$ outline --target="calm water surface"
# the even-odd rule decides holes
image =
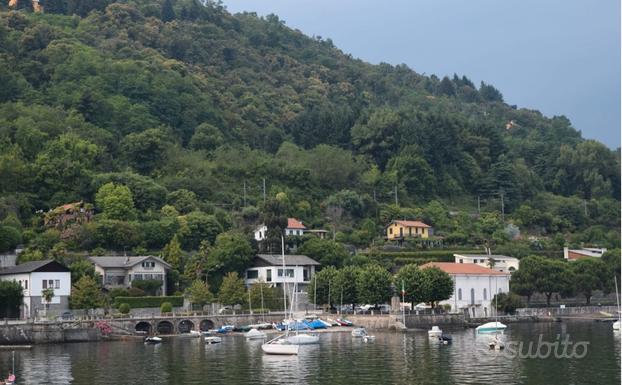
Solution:
[[[545,359],[509,358],[508,354],[487,350],[488,337],[477,336],[472,329],[450,331],[455,341],[450,346],[439,346],[429,341],[425,332],[411,332],[404,334],[377,332],[375,343],[365,343],[345,333],[326,333],[321,335],[320,345],[303,346],[298,357],[265,356],[261,350],[261,341],[248,342],[241,336],[225,336],[222,345],[205,345],[201,339],[172,338],[159,345],[145,345],[138,341],[89,343],[37,346],[30,351],[16,351],[16,372],[19,384],[304,384],[600,384],[620,384],[620,334],[612,330],[610,323],[586,322],[563,323],[511,324],[505,334],[506,342],[522,340],[525,354],[530,341],[534,342],[533,351],[541,334],[543,341],[555,342],[557,335],[569,335],[571,342],[589,341],[587,356],[579,359]],[[11,352],[1,351],[0,356],[0,370],[3,376],[11,366]]]

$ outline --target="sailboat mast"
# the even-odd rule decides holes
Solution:
[[[286,295],[287,297],[286,288],[286,284],[285,265],[284,244],[284,239],[283,235],[281,235],[282,257],[282,280],[283,278],[282,285],[284,301],[284,314],[286,318],[287,316],[287,306]],[[289,327],[286,327],[286,335],[288,332]]]
[[[618,290],[617,281],[617,276],[618,275],[614,276],[615,287],[616,295],[616,299],[618,314],[618,319],[622,318],[621,317],[620,306]]]

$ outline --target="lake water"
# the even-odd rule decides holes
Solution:
[[[15,362],[18,384],[290,384],[547,384],[620,384],[620,333],[612,330],[611,323],[590,322],[510,324],[505,334],[506,347],[523,342],[521,355],[488,350],[489,337],[478,336],[472,328],[448,331],[453,337],[453,344],[444,346],[429,341],[425,332],[392,333],[375,331],[376,341],[369,344],[351,337],[349,333],[322,333],[319,346],[302,346],[298,357],[265,356],[261,350],[261,341],[246,341],[242,336],[225,336],[221,345],[206,345],[199,338],[169,338],[160,345],[145,345],[139,341],[127,341],[35,346],[31,351],[15,351]],[[583,358],[555,358],[555,352],[548,358],[527,358],[530,341],[534,354],[540,337],[543,342],[563,341],[588,343],[586,354],[578,347],[576,353]],[[11,365],[11,352],[0,351],[0,373],[4,376]],[[545,354],[548,348],[542,347],[540,353]],[[563,345],[556,352],[561,355]],[[565,352],[572,353],[572,347]]]

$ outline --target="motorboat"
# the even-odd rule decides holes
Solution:
[[[477,333],[482,333],[480,334],[489,333],[503,332],[507,327],[507,326],[499,322],[495,321],[496,322],[490,322],[480,325],[476,328]]]
[[[285,339],[289,344],[298,345],[302,345],[315,344],[319,343],[319,336],[314,334],[304,333],[298,333],[289,336]]]
[[[209,336],[204,338],[206,344],[213,344],[220,343],[222,342],[222,338],[217,336]]]
[[[428,329],[428,334],[429,338],[438,338],[442,336],[442,330],[437,326],[432,326],[432,327],[429,331]]]
[[[613,322],[613,330],[620,330],[620,320]]]
[[[162,338],[157,336],[151,336],[145,338],[144,342],[148,344],[158,344],[162,342]]]
[[[216,331],[217,333],[224,334],[228,333],[234,330],[236,326],[232,325],[223,325]]]
[[[245,338],[250,340],[253,339],[264,339],[267,337],[266,333],[262,332],[257,329],[253,328],[244,334]]]
[[[361,338],[367,336],[367,333],[365,328],[356,328],[351,331],[351,333],[352,337],[359,338]]]

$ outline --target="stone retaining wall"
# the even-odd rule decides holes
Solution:
[[[583,306],[579,307],[568,307],[564,308],[556,307],[534,308],[520,308],[515,311],[518,316],[531,317],[549,317],[572,316],[584,316],[596,314],[603,312],[617,316],[617,310],[616,306]]]
[[[99,330],[95,328],[79,327],[81,328],[65,328],[62,323],[38,324],[30,323],[32,324],[4,325],[0,325],[0,345],[33,344],[51,343],[74,342],[96,341],[100,339],[101,335]]]

